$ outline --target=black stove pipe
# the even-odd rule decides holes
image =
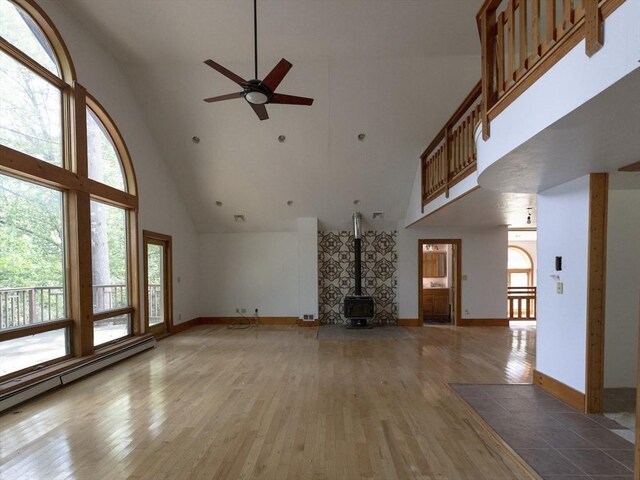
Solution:
[[[354,266],[355,288],[354,294],[361,297],[362,293],[361,262],[361,214],[355,211],[352,217],[353,221],[354,237]]]

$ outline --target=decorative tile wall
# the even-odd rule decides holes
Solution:
[[[319,319],[322,324],[347,324],[343,314],[345,295],[353,295],[355,287],[354,270],[354,250],[353,233],[349,231],[332,231],[328,232],[318,232],[319,304]],[[375,308],[374,324],[387,325],[396,325],[398,320],[397,289],[397,231],[367,231],[362,234],[361,247],[362,294],[374,296]]]

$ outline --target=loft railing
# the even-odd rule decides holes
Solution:
[[[489,139],[491,121],[556,63],[572,48],[585,38],[586,55],[591,56],[603,46],[603,20],[626,0],[486,0],[477,16],[482,52],[482,109],[483,139]]]
[[[474,134],[475,128],[480,119],[480,104],[481,84],[478,83],[427,148],[421,155],[422,189],[422,207],[434,198],[444,192],[448,195],[449,189],[476,169],[476,152]]]
[[[476,169],[476,152],[474,132],[478,122],[482,123],[483,139],[489,139],[491,121],[565,55],[572,48],[584,38],[586,54],[590,56],[597,52],[604,44],[603,20],[626,0],[486,0],[477,15],[482,51],[482,79],[437,135],[421,156],[422,198],[422,207],[442,193],[448,194],[450,188]]]
[[[64,296],[64,291],[62,287],[33,287],[29,288],[14,288],[0,289],[0,330],[15,328],[57,320],[65,317]],[[128,306],[127,285],[93,285],[94,311],[106,311]],[[160,285],[149,285],[149,311],[152,318],[156,317],[160,318],[163,310],[163,300],[162,289]]]
[[[508,318],[511,320],[532,320],[536,318],[536,299],[537,295],[536,291],[536,287],[508,287]]]

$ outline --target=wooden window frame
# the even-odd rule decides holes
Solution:
[[[114,342],[93,347],[93,322],[118,315],[129,314],[131,319],[131,335],[140,335],[142,330],[139,317],[140,297],[138,273],[138,191],[135,173],[128,149],[120,132],[115,123],[96,98],[90,95],[83,86],[76,81],[76,71],[66,46],[60,34],[46,13],[32,0],[10,0],[29,14],[45,34],[57,58],[61,76],[58,77],[11,44],[0,38],[0,50],[62,91],[62,168],[0,144],[0,173],[45,186],[57,188],[63,192],[65,246],[65,295],[68,318],[0,332],[0,341],[24,337],[38,333],[63,327],[68,328],[69,355],[63,358],[88,356]],[[90,204],[92,199],[124,209],[127,223],[128,307],[93,314]],[[121,162],[127,191],[122,191],[88,178],[87,125],[86,111],[88,107],[102,123],[110,136]]]

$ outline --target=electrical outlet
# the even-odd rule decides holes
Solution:
[[[235,310],[236,313],[240,313],[240,308],[237,307]]]
[[[245,312],[246,314],[246,308],[241,308],[240,311],[240,313],[244,314]]]
[[[182,316],[181,312],[178,316],[178,317],[179,322],[182,318]]]
[[[466,309],[465,308],[464,313],[468,315],[470,313],[468,309]]]
[[[563,294],[563,282],[557,282],[556,287],[557,294]]]

